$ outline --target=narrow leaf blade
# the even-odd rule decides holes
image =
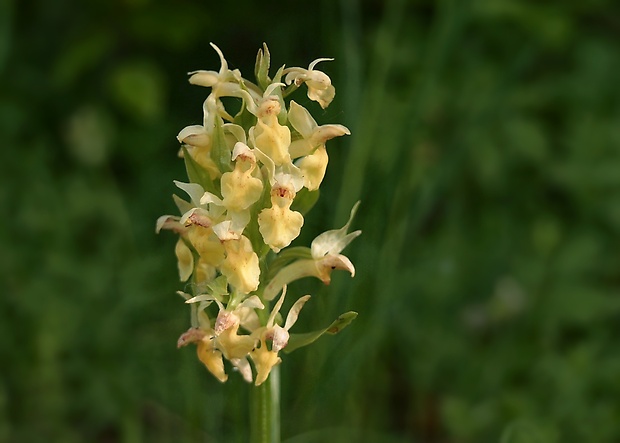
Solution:
[[[357,317],[358,313],[353,311],[349,311],[341,315],[330,325],[327,328],[307,333],[297,334],[290,334],[289,342],[283,350],[284,352],[289,353],[299,348],[309,345],[325,334],[334,335],[341,331],[345,328]]]

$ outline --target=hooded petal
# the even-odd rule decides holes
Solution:
[[[193,126],[188,126],[181,130],[177,136],[179,142],[189,145],[209,149],[211,140],[208,131],[201,125],[191,125]]]
[[[272,351],[277,353],[278,352],[285,347],[288,343],[289,338],[289,334],[287,330],[279,325],[275,325],[272,329],[270,334],[272,339]]]
[[[207,87],[212,87],[216,85],[219,80],[219,76],[217,72],[214,71],[198,70],[187,73],[190,75],[189,82],[191,84]]]
[[[315,276],[320,279],[325,284],[329,284],[331,281],[331,272],[335,270],[347,270],[353,278],[355,274],[355,269],[351,261],[344,255],[339,254],[337,255],[328,255],[321,259],[315,261],[317,272]]]
[[[183,223],[180,223],[180,219],[178,216],[164,215],[157,219],[156,224],[156,228],[155,232],[158,233],[163,229],[167,230],[171,230],[177,233],[181,233],[185,232],[187,228],[185,227]]]
[[[296,68],[291,68],[284,70],[287,74],[284,81],[289,85],[292,81],[298,86],[305,82],[308,89],[308,96],[311,100],[316,101],[320,104],[322,108],[326,108],[331,102],[335,95],[335,89],[331,84],[331,79],[324,73],[314,69],[317,63],[324,61],[329,61],[334,60],[329,58],[321,58],[314,61],[310,64],[308,69]]]
[[[347,234],[347,232],[358,208],[360,202],[357,202],[352,208],[348,222],[340,229],[327,231],[321,234],[314,239],[311,245],[311,251],[313,258],[317,259],[329,254],[338,254],[355,238],[361,234],[360,230]]]

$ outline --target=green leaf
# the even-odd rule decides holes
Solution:
[[[309,191],[308,189],[304,187],[297,193],[295,198],[291,206],[292,210],[300,212],[304,216],[312,209],[318,200],[320,194],[320,190]]]
[[[188,151],[185,146],[182,146],[182,150],[188,177],[190,182],[199,184],[207,191],[217,194],[217,191],[215,186],[207,171],[199,164],[195,161]]]
[[[271,82],[268,75],[269,74],[270,60],[270,53],[266,44],[267,43],[263,43],[263,48],[259,49],[256,61],[255,68],[255,76],[257,81],[260,88],[264,91]]]
[[[212,146],[210,155],[212,159],[216,164],[219,170],[223,173],[228,172],[232,170],[231,157],[231,152],[226,142],[222,123],[222,119],[218,117],[215,120],[215,126],[212,137]]]
[[[287,353],[289,353],[301,347],[311,344],[324,334],[335,335],[346,327],[357,317],[358,313],[353,311],[349,311],[341,315],[330,325],[327,328],[307,333],[299,334],[290,334],[289,342],[283,350]]]

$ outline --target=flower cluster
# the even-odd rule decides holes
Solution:
[[[189,83],[211,88],[203,106],[203,124],[189,126],[181,130],[177,137],[181,145],[180,155],[185,161],[189,183],[175,182],[188,198],[173,197],[181,216],[164,215],[157,220],[157,230],[173,230],[179,237],[175,248],[180,280],[187,283],[191,293],[180,292],[192,309],[192,327],[179,338],[178,346],[195,343],[199,359],[216,378],[224,383],[228,377],[224,363],[226,359],[248,382],[263,383],[274,366],[280,363],[279,350],[289,351],[312,342],[325,333],[336,333],[356,317],[354,312],[345,313],[325,329],[298,335],[288,333],[310,295],[304,296],[295,301],[284,320],[280,314],[289,282],[306,277],[316,277],[328,285],[332,270],[341,269],[355,275],[354,265],[341,252],[361,231],[347,233],[357,205],[353,209],[349,220],[343,228],[325,232],[312,241],[311,247],[288,247],[299,235],[304,222],[304,215],[316,201],[328,162],[326,141],[350,133],[346,127],[336,124],[318,125],[307,109],[293,101],[286,102],[285,97],[302,85],[307,86],[307,97],[325,109],[334,98],[335,90],[326,74],[315,69],[317,63],[328,59],[317,59],[307,69],[281,67],[273,78],[269,77],[270,54],[266,46],[259,50],[255,69],[256,84],[243,78],[238,70],[231,70],[219,48],[211,44],[221,59],[220,71],[196,71],[190,73]],[[233,116],[229,110],[235,103],[241,107]]]

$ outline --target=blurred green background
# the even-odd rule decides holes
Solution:
[[[337,275],[328,289],[308,281],[289,290],[315,294],[295,330],[323,327],[344,310],[358,310],[360,317],[345,332],[282,358],[283,437],[291,443],[346,441],[443,443],[620,442],[620,85],[620,4],[612,1],[426,0],[324,0],[292,3],[125,0],[88,1],[0,0],[0,207],[5,218],[0,233],[0,442],[245,442],[248,438],[247,386],[236,376],[222,386],[199,364],[192,349],[176,350],[176,339],[188,326],[188,310],[179,297],[172,234],[154,235],[154,222],[160,214],[174,213],[172,179],[186,179],[175,136],[182,127],[201,122],[201,104],[208,91],[187,83],[186,71],[220,68],[209,41],[219,44],[232,67],[251,77],[255,55],[264,40],[270,47],[274,65],[305,66],[317,57],[336,57],[322,66],[337,87],[336,101],[324,112],[300,93],[294,98],[311,109],[321,123],[345,123],[354,135],[329,142],[330,166],[319,205],[309,214],[300,246],[324,230],[342,226],[354,201],[363,200],[354,227],[365,231],[346,251],[357,267],[358,276]]]

